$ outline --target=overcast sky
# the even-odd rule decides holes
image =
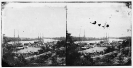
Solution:
[[[85,36],[88,37],[104,37],[106,36],[106,32],[109,36],[110,37],[116,37],[127,36],[131,36],[131,31],[128,31],[127,33],[127,29],[131,29],[131,9],[130,9],[123,3],[80,3],[76,4],[69,4],[68,7],[68,32],[72,33],[73,36],[79,36],[79,33],[82,37],[84,36],[84,32],[85,32]],[[106,23],[109,24],[109,28],[108,29],[104,29],[103,27],[100,26],[99,28],[98,24],[101,24],[102,26]],[[95,21],[98,23],[96,24],[95,25],[90,23],[90,22],[94,22]]]
[[[104,37],[106,32],[108,32],[108,34],[111,38],[112,37],[131,36],[131,31],[127,31],[127,29],[131,29],[131,9],[130,9],[123,3],[10,3],[6,5],[4,10],[2,12],[2,27],[3,33],[7,36],[12,36],[13,38],[14,32],[14,28],[16,34],[14,35],[18,35],[18,31],[21,38],[22,37],[39,37],[37,36],[42,35],[45,37],[57,37],[66,36],[66,15],[66,11],[64,7],[67,5],[68,13],[67,15],[68,31],[70,33],[74,36],[79,36],[84,36],[84,30],[85,32],[85,36],[88,37]],[[96,24],[96,25],[90,23],[90,22],[94,22],[95,21],[99,24],[103,25],[107,22],[108,25],[109,23],[109,28],[107,29],[100,27]]]
[[[59,7],[53,6],[48,5],[50,6],[48,6],[42,3],[10,3],[6,5],[4,10],[3,11],[3,33],[7,36],[12,36],[13,38],[14,34],[14,28],[15,30],[15,35],[18,35],[18,31],[19,32],[19,36],[22,37],[36,37],[40,36],[49,37],[65,37],[66,35],[66,26],[65,28],[66,20],[66,12],[63,5],[63,7],[57,6]]]

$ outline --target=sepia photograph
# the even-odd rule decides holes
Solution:
[[[32,2],[27,2],[23,1],[19,2],[13,1],[7,2],[9,1],[5,2],[1,2],[1,62],[2,67],[34,67],[61,66],[65,67],[70,66],[122,66],[131,66],[132,64],[132,55],[131,57],[132,49],[132,40],[131,42],[132,36],[132,1],[46,1],[38,2],[40,1]]]
[[[130,66],[131,64],[131,27],[132,29],[131,22],[131,2],[114,2],[110,1],[112,2],[102,2],[76,3],[67,4],[67,44],[66,65],[71,66]]]
[[[3,38],[2,45],[2,66],[24,67],[45,66],[62,66],[66,65],[65,58],[66,58],[65,54],[66,50],[65,46],[66,32],[66,14],[64,6],[48,4],[44,3],[22,3],[8,2],[4,2],[0,4],[4,5],[2,7],[2,34]]]

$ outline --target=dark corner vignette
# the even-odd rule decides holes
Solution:
[[[1,8],[2,6],[1,10],[4,9],[5,5],[8,3],[6,2],[1,2]]]

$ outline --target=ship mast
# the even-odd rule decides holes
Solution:
[[[14,45],[15,43],[15,28],[14,30]]]

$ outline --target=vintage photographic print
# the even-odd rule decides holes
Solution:
[[[67,31],[67,42],[66,61],[66,65],[75,66],[114,66],[131,65],[131,2],[126,3],[124,2],[102,2],[100,3],[75,3],[71,6],[68,5],[67,8]]]
[[[66,57],[66,53],[65,55],[66,50],[65,46],[66,32],[66,13],[64,7],[65,6],[58,6],[50,4],[40,3],[13,3],[15,2],[9,3],[11,2],[7,3],[7,2],[5,3],[1,3],[3,4],[2,15],[2,31],[3,37],[2,48],[3,52],[2,57],[2,65],[8,64],[10,66],[33,66],[59,66],[66,65],[65,59]]]
[[[130,1],[57,1],[51,2],[53,1],[31,2],[17,2],[13,1],[11,2],[1,2],[1,38],[2,36],[1,43],[1,57],[2,67],[28,67],[63,66],[117,66],[131,66],[132,60],[131,55],[132,51],[131,47],[132,31],[132,2]]]

